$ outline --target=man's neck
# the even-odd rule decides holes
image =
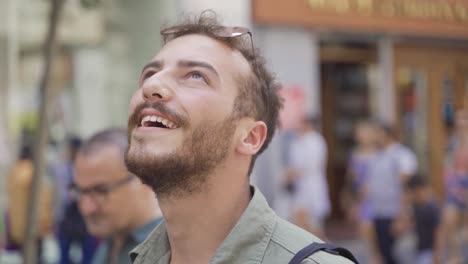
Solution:
[[[162,213],[158,203],[157,199],[153,197],[142,197],[143,202],[134,204],[134,209],[133,214],[134,216],[127,229],[131,233],[154,220],[158,218],[162,217]],[[151,196],[155,195],[151,193]]]
[[[210,183],[206,184],[207,188],[197,193],[177,198],[172,197],[169,199],[160,198],[160,205],[164,215],[171,249],[171,264],[188,263],[208,263],[215,253],[218,248],[229,234],[236,224],[248,205],[251,195],[247,177],[241,182],[239,181],[240,175],[225,175],[212,175]]]

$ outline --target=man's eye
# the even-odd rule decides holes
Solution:
[[[206,82],[206,79],[201,73],[197,72],[192,72],[191,74],[190,72],[190,76],[189,74],[190,78],[191,78],[204,81]]]
[[[157,72],[153,70],[149,70],[145,72],[144,72],[142,76],[141,80],[145,80],[150,77],[156,73]]]
[[[97,186],[92,189],[92,191],[93,193],[99,195],[106,195],[109,191],[107,187],[108,186]]]

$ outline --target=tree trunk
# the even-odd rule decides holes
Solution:
[[[51,0],[51,10],[49,20],[49,26],[44,47],[44,68],[39,88],[41,93],[39,93],[40,99],[39,120],[37,134],[35,139],[34,158],[34,172],[32,180],[28,206],[28,213],[26,221],[25,240],[23,255],[25,264],[35,264],[40,262],[37,260],[38,254],[38,232],[37,227],[39,191],[45,169],[45,153],[48,141],[48,133],[47,118],[50,95],[49,97],[50,90],[48,86],[50,71],[56,47],[56,33],[60,14],[63,6],[64,0]]]

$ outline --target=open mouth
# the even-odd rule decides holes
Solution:
[[[162,117],[154,115],[143,115],[140,120],[139,125],[139,127],[152,127],[159,128],[172,129],[179,128],[174,123]]]

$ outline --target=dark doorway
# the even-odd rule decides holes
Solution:
[[[354,126],[359,120],[368,119],[371,115],[371,105],[370,100],[371,96],[369,86],[369,64],[361,63],[334,63],[322,63],[321,67],[322,89],[321,94],[322,98],[322,118],[323,132],[328,144],[328,162],[327,175],[330,189],[330,193],[332,205],[332,219],[337,220],[343,220],[345,215],[341,202],[341,197],[346,180],[346,170],[349,156],[354,145]]]

